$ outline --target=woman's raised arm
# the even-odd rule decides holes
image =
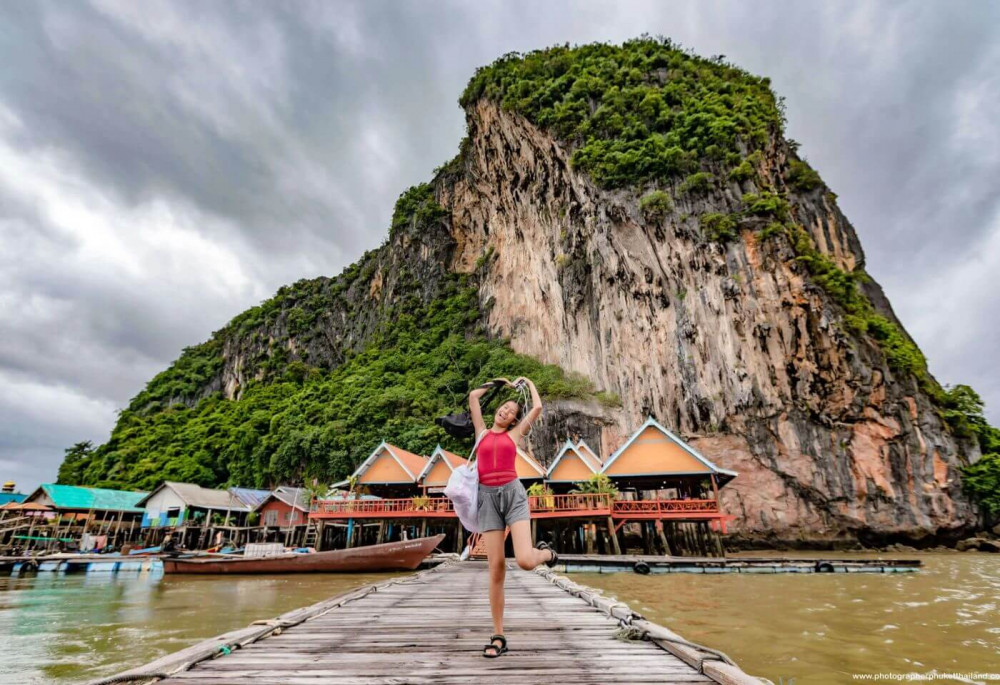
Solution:
[[[520,382],[526,383],[530,391],[531,397],[531,408],[519,422],[511,429],[512,437],[517,442],[537,419],[541,415],[543,408],[540,396],[535,386],[531,380],[525,377],[520,377],[513,382],[515,386]]]
[[[482,396],[489,390],[491,384],[487,384],[473,390],[469,394],[469,409],[477,438],[486,428],[479,401]]]

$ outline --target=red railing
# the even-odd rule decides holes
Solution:
[[[620,515],[640,514],[657,515],[685,513],[720,513],[718,503],[714,500],[687,499],[689,500],[617,500],[613,503],[613,514]]]
[[[309,516],[322,518],[326,515],[350,517],[351,516],[368,517],[414,515],[455,515],[451,500],[445,497],[428,498],[416,501],[412,498],[382,499],[350,500],[318,500],[314,509]]]
[[[714,500],[613,500],[610,494],[561,494],[552,495],[529,496],[529,505],[532,512],[542,517],[550,517],[582,515],[608,515],[618,518],[665,518],[691,516],[702,518],[721,515],[718,503]],[[352,500],[318,500],[310,514],[310,518],[336,518],[423,517],[455,517],[452,501],[445,497],[405,498]]]
[[[542,513],[553,513],[591,511],[605,512],[610,514],[612,498],[611,494],[603,494],[590,493],[586,494],[571,494],[528,496],[530,511]]]

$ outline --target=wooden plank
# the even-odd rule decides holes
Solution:
[[[493,630],[488,599],[489,578],[485,562],[446,562],[424,572],[364,588],[279,618],[294,624],[273,635],[275,625],[245,629],[252,632],[238,635],[244,645],[226,656],[202,661],[159,682],[165,685],[232,685],[376,683],[466,683],[477,680],[500,683],[565,681],[580,685],[603,683],[724,683],[743,685],[752,681],[738,679],[743,672],[728,666],[710,672],[703,652],[671,644],[662,638],[675,635],[656,625],[658,640],[626,640],[616,637],[621,620],[633,620],[630,608],[541,567],[533,573],[508,564],[505,588],[505,631],[510,651],[496,659],[483,659],[482,650]],[[219,639],[182,652],[186,659],[218,653]],[[177,665],[178,659],[163,658],[156,664]],[[152,668],[133,669],[132,673],[150,673]]]

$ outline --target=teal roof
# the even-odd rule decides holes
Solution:
[[[19,503],[24,500],[26,496],[21,493],[0,493],[0,506],[7,504],[11,502],[15,502]]]
[[[135,505],[149,493],[55,484],[44,484],[40,486],[52,501],[56,509],[99,510],[106,510],[132,512],[140,513],[145,510]]]

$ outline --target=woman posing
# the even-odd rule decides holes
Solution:
[[[509,527],[517,563],[522,569],[530,570],[543,563],[553,567],[558,558],[556,553],[546,542],[540,542],[537,549],[532,546],[529,508],[526,491],[516,473],[517,443],[542,411],[542,404],[536,388],[530,379],[520,377],[513,383],[514,387],[526,383],[531,393],[531,409],[522,417],[524,408],[514,400],[505,401],[496,411],[492,427],[486,428],[478,399],[490,388],[478,388],[470,393],[470,412],[479,442],[475,452],[479,478],[478,495],[478,526],[483,535],[487,552],[490,581],[489,597],[495,633],[482,654],[487,657],[497,657],[508,650],[503,628],[505,567],[504,528]]]

